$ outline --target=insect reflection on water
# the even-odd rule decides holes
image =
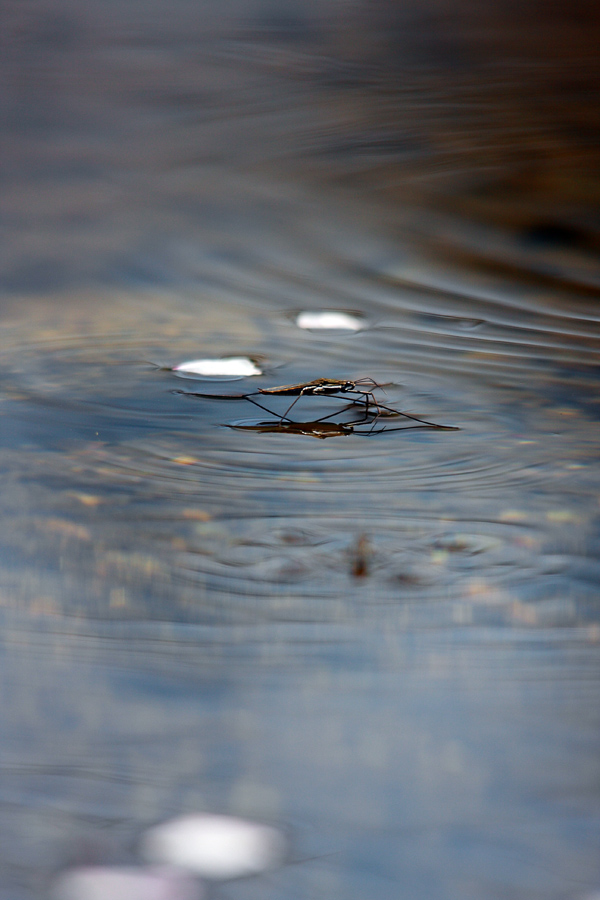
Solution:
[[[369,437],[378,434],[389,433],[395,431],[404,431],[433,428],[440,430],[455,431],[460,429],[452,426],[426,425],[407,426],[400,428],[373,428],[379,417],[375,416],[371,419],[362,419],[352,423],[330,422],[319,420],[307,422],[285,421],[278,421],[274,420],[254,423],[235,423],[227,425],[227,427],[243,431],[252,431],[260,433],[278,433],[303,435],[317,438],[323,440],[327,438],[352,435]],[[359,425],[364,425],[364,430],[356,430]]]
[[[305,435],[323,440],[329,437],[336,437],[344,435],[361,434],[354,431],[354,424],[338,423],[323,421],[302,422],[278,421],[274,420],[249,424],[236,423],[226,426],[241,431],[253,431],[259,433],[279,433]]]

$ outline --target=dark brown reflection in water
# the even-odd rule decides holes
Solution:
[[[197,809],[244,815],[283,826],[291,833],[295,865],[226,888],[228,898],[432,898],[436,900],[583,898],[600,885],[598,776],[600,648],[598,417],[599,285],[597,15],[592,4],[387,4],[353,5],[249,2],[97,5],[63,1],[8,5],[3,28],[3,244],[0,252],[2,537],[0,556],[2,736],[0,740],[0,848],[3,898],[42,898],[54,868],[86,854],[107,861],[131,862],[141,829],[165,817]],[[385,406],[459,428],[305,441],[305,434],[257,433],[227,427],[233,405],[219,397],[189,401],[173,368],[182,361],[220,357],[259,359],[263,373],[229,384],[189,379],[184,390],[221,394],[329,378],[381,383]],[[361,330],[300,328],[297,313],[323,310],[359,315]],[[310,396],[301,400],[308,422],[328,413]]]

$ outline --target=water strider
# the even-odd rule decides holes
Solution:
[[[373,418],[369,420],[372,426],[380,417],[397,416],[406,418],[428,427],[450,430],[457,430],[452,427],[439,425],[382,404],[375,398],[373,391],[360,390],[360,384],[371,384],[374,389],[382,387],[370,378],[366,378],[355,380],[319,378],[310,381],[259,389],[255,392],[243,394],[229,394],[221,395],[212,393],[176,391],[174,393],[203,398],[216,399],[245,399],[267,412],[272,412],[253,398],[259,395],[295,397],[293,401],[279,418],[280,425],[286,420],[291,423],[287,415],[302,396],[328,397],[345,400],[345,395],[354,395],[351,405],[364,404],[364,417],[360,422],[340,423],[339,427],[352,429],[355,424],[366,423],[369,418],[371,406],[375,408],[376,412]],[[320,417],[316,422],[322,422],[336,414]],[[339,434],[358,433],[351,430],[340,430]],[[368,433],[375,433],[372,428]]]
[[[301,396],[337,396],[341,394],[356,394],[367,399],[363,401],[369,406],[369,399],[374,406],[379,407],[372,391],[362,391],[358,386],[364,383],[372,384],[375,389],[380,386],[370,378],[360,379],[355,381],[343,379],[339,380],[320,377],[311,381],[265,388],[258,388],[255,393],[219,395],[193,392],[186,392],[194,396],[224,399],[245,399],[258,394],[263,394],[275,396],[292,396],[296,398],[283,415],[283,419]]]

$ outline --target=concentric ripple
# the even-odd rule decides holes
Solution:
[[[244,262],[228,266],[226,300],[221,263],[218,305],[214,301],[214,286],[164,294],[148,293],[106,301],[113,326],[108,330],[100,307],[85,303],[79,311],[81,332],[65,338],[66,326],[49,325],[43,308],[36,310],[39,321],[15,328],[13,346],[2,353],[6,415],[5,452],[13,465],[21,445],[38,448],[23,477],[40,485],[33,522],[14,490],[3,501],[16,523],[11,550],[27,565],[31,528],[44,547],[31,593],[53,596],[57,555],[71,560],[74,600],[52,598],[53,605],[94,609],[96,615],[177,618],[216,622],[257,619],[331,620],[363,604],[426,603],[435,608],[451,597],[469,607],[511,609],[544,585],[572,585],[576,595],[588,596],[595,524],[586,498],[598,488],[592,460],[597,428],[597,368],[600,326],[594,307],[564,281],[548,296],[525,275],[496,278],[430,258],[426,240],[420,253],[407,245],[394,259],[385,240],[357,265],[341,244],[330,213],[319,222],[318,254],[307,215],[295,221],[293,268],[274,255],[267,234],[258,235]],[[260,394],[260,389],[307,383],[319,378],[362,382],[385,407],[458,430],[424,429],[408,418],[380,418],[372,429],[344,427],[362,414],[350,395],[295,397]],[[184,382],[175,370],[182,360],[261,360],[246,378],[187,371]],[[361,322],[361,329],[303,328],[298,310],[310,310],[309,323]],[[285,413],[292,422],[285,428],[255,429],[262,420],[278,423]],[[432,223],[430,245],[440,240]]]

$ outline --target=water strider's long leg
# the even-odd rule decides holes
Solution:
[[[348,406],[343,409],[335,411],[319,418],[315,421],[320,422],[325,421],[341,414],[352,409],[353,405],[357,405],[353,400]],[[366,412],[361,419],[356,422],[365,422],[368,420],[369,416],[368,412]],[[344,399],[341,397],[337,397],[334,399]],[[348,423],[351,424],[356,424],[354,423]]]
[[[315,395],[311,392],[307,391],[298,395],[285,411],[280,417],[280,422],[286,420],[289,422],[293,421],[287,415],[301,396],[306,396]],[[270,414],[275,415],[273,411],[262,405],[257,401],[252,399],[253,395],[248,394],[246,395],[239,395],[240,399],[242,397]],[[334,412],[319,418],[314,421],[324,421],[340,414],[340,409]],[[359,421],[365,421],[368,417],[368,402],[365,406],[365,416]],[[345,396],[325,395],[334,399],[344,400]],[[354,405],[358,401],[351,401],[350,405]]]
[[[244,399],[246,399],[253,404],[258,407],[272,415],[277,415],[273,411],[266,407],[265,407],[257,401],[253,399],[251,395],[245,395]],[[287,412],[289,412],[289,408],[279,419],[280,423],[286,420],[290,422],[293,421],[286,416]]]
[[[423,419],[392,408],[382,404],[378,403],[372,392],[359,392],[358,393],[364,393],[371,398],[373,404],[378,411],[383,410],[413,420],[429,427],[444,429],[445,428],[450,428],[450,426],[444,426],[433,423]]]
[[[398,414],[401,416],[417,422],[423,425],[430,427],[442,429],[460,430],[450,426],[445,426],[430,422],[409,414],[402,412],[398,411]]]
[[[288,414],[302,396],[311,396],[330,397],[333,399],[345,399],[344,394],[355,393],[362,397],[366,397],[366,400],[353,400],[352,403],[361,404],[364,402],[364,410],[365,414],[364,419],[368,418],[370,402],[368,398],[372,398],[372,403],[377,409],[381,408],[371,393],[360,391],[352,392],[348,391],[337,394],[330,394],[318,393],[308,387],[304,390],[301,390],[288,407],[279,420],[282,421],[287,418],[289,422]],[[321,417],[315,421],[324,421],[339,413],[335,412],[325,416]]]
[[[370,430],[367,432],[354,432],[361,435],[366,436],[373,434],[390,433],[400,431],[415,430],[419,430],[433,428],[440,430],[451,431],[457,431],[462,430],[458,427],[454,426],[445,426],[432,423],[422,423],[424,424],[412,425],[402,428],[386,428],[388,427],[381,428],[375,431]]]
[[[316,394],[312,391],[307,390],[295,398],[294,402],[289,406],[282,417],[284,418],[301,396],[314,396],[325,397],[333,399],[347,400],[347,394],[355,392],[343,392],[339,394]],[[336,410],[336,411],[318,418],[315,421],[321,422],[340,414],[344,410]],[[364,402],[364,417],[359,421],[365,421],[369,415],[369,406],[371,405],[368,400]],[[351,399],[348,409],[354,405],[358,405],[362,406],[363,400]],[[373,405],[377,408],[384,408],[375,402],[373,397]],[[356,393],[362,396],[366,393],[358,390]]]
[[[173,389],[171,393],[187,396],[198,397],[206,399],[213,399],[232,400],[247,399],[248,395],[246,394],[220,394],[184,391],[177,389]]]
[[[356,391],[345,391],[344,393],[349,395],[352,394],[357,395],[362,399],[353,399],[353,403],[362,405],[364,402],[365,413],[365,417],[368,416],[370,405],[376,408],[378,415],[380,410],[386,410],[390,412],[396,412],[396,411],[379,403],[372,392],[358,390]]]
[[[461,430],[454,426],[446,426],[431,422],[407,413],[392,408],[386,405],[381,404],[377,401],[372,392],[366,392],[358,391],[357,394],[365,394],[370,400],[365,400],[365,415],[364,419],[367,419],[369,414],[369,406],[373,405],[377,411],[372,421],[370,430],[365,434],[381,433],[387,431],[407,430],[405,429],[396,429],[384,428],[377,431],[372,431],[375,425],[380,416],[382,411],[388,412],[393,414],[419,423],[418,427],[433,428],[443,430]],[[352,403],[362,404],[361,400],[353,400]],[[348,390],[347,394],[354,393]],[[359,423],[348,423],[351,425]],[[355,433],[360,434],[360,431]]]
[[[280,419],[280,422],[287,418],[290,411],[302,396],[306,393],[312,393],[312,391],[301,390],[299,394],[295,397],[293,401],[288,407],[283,414]]]
[[[172,392],[186,396],[198,397],[206,399],[220,399],[229,400],[234,399],[238,400],[242,399],[247,400],[258,407],[272,415],[275,415],[272,410],[264,406],[257,401],[251,398],[260,392],[249,394],[241,394],[231,395],[233,394],[224,395],[182,391],[183,390],[176,390]],[[285,413],[280,420],[281,421],[286,418]]]

